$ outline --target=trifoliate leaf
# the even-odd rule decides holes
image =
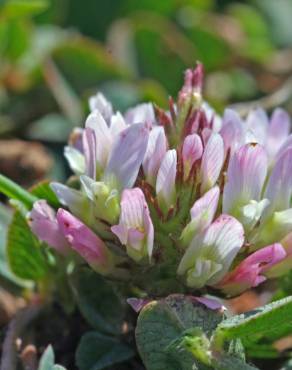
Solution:
[[[47,271],[46,259],[41,249],[41,244],[32,233],[28,225],[26,220],[19,211],[15,212],[8,230],[7,245],[8,260],[12,271],[15,275],[23,279],[37,281],[44,277]]]

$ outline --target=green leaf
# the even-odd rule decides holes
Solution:
[[[159,370],[164,369],[173,370],[182,369],[186,370],[197,369],[209,369],[210,367],[195,362],[193,355],[184,348],[175,351],[171,350],[173,342],[181,337],[187,329],[197,328],[203,332],[209,339],[213,331],[223,319],[223,312],[218,310],[214,311],[197,302],[191,296],[176,295],[172,295],[159,301],[154,301],[146,305],[141,312],[138,319],[136,331],[136,340],[138,349],[147,370]]]
[[[235,316],[223,321],[217,328],[214,334],[213,341],[215,348],[219,349],[223,347],[224,343],[233,339],[241,338],[244,339],[248,338],[255,342],[260,338],[264,336],[270,336],[284,329],[284,330],[288,329],[291,330],[292,326],[292,297],[288,297],[281,300],[273,302],[254,311],[247,312],[247,313]]]
[[[60,203],[54,192],[52,190],[50,186],[50,182],[48,181],[43,181],[31,187],[31,193],[40,199],[45,199],[52,207],[56,208],[60,207]]]
[[[52,370],[54,365],[55,358],[53,349],[51,345],[49,345],[44,352],[41,357],[39,365],[38,370]]]
[[[135,355],[135,353],[132,349],[115,338],[103,335],[97,332],[88,332],[82,337],[78,347],[76,355],[76,364],[80,370],[100,370],[116,364],[120,363],[129,359]]]
[[[87,268],[83,268],[76,271],[72,279],[72,286],[76,301],[82,314],[92,327],[106,333],[117,334],[121,332],[124,314],[124,307],[119,298],[116,294],[111,284],[102,277],[93,271]]]
[[[37,281],[43,278],[47,271],[46,261],[41,249],[41,244],[32,233],[27,223],[26,219],[22,216],[20,212],[16,211],[13,217],[8,231],[7,246],[7,250],[8,258],[11,270],[20,278],[30,280]]]
[[[55,48],[52,54],[52,58],[56,64],[58,69],[67,81],[69,81],[73,89],[78,93],[84,92],[85,89],[90,87],[96,89],[97,84],[110,79],[128,77],[130,74],[118,65],[115,60],[103,47],[103,46],[84,37],[79,36],[69,38]]]
[[[10,61],[14,62],[18,60],[27,50],[29,46],[29,40],[31,35],[30,33],[30,29],[25,22],[20,22],[16,20],[8,20],[5,22],[1,21],[0,28],[0,39],[1,43],[0,50],[2,56]]]
[[[32,208],[33,204],[37,199],[38,198],[34,196],[28,192],[20,186],[5,176],[0,174],[0,193],[2,193],[8,197],[14,199],[23,203],[28,209]]]
[[[1,277],[5,279],[5,281],[13,283],[13,285],[19,286],[21,287],[29,285],[22,280],[16,277],[11,271],[7,260],[6,249],[6,245],[7,231],[12,218],[12,213],[11,209],[5,206],[0,203],[0,273]]]
[[[270,32],[270,25],[266,21],[261,13],[254,7],[250,5],[246,4],[233,3],[229,8],[231,15],[240,25],[242,29],[246,36],[240,46],[236,51],[241,54],[245,57],[255,60],[258,62],[263,62],[267,60],[271,55],[273,51],[273,47],[271,40],[269,36]]]
[[[43,11],[47,8],[49,4],[47,0],[6,0],[2,6],[0,8],[0,13],[2,17],[12,18],[19,17],[23,17],[32,16],[39,13]]]
[[[257,0],[255,2],[257,6],[266,17],[268,21],[269,26],[269,30],[272,40],[279,46],[284,48],[287,47],[291,47],[292,43],[291,37],[292,27],[291,21],[292,13],[292,4],[291,0],[279,0],[276,2],[273,0],[267,0],[263,1]]]
[[[29,139],[38,140],[57,143],[65,143],[69,136],[72,131],[73,126],[71,122],[63,116],[59,114],[53,113],[46,115],[35,121],[31,124],[27,131],[27,135]]]

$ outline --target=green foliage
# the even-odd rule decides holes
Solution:
[[[66,40],[53,51],[52,57],[61,71],[77,92],[81,93],[84,89],[96,87],[97,84],[108,79],[119,78],[128,76],[128,73],[118,65],[114,59],[107,53],[101,45],[95,43],[89,39],[80,36],[76,36]]]
[[[13,199],[19,201],[25,206],[29,209],[31,209],[33,204],[37,199],[37,198],[28,192],[20,186],[12,181],[6,177],[0,174],[0,193],[2,193],[8,197],[8,198]]]
[[[125,361],[130,359],[135,354],[133,350],[128,346],[122,343],[117,339],[112,337],[103,335],[98,332],[87,332],[82,338],[79,344],[76,354],[76,362],[78,369],[83,370],[101,370]]]
[[[291,36],[292,28],[291,20],[292,6],[292,2],[289,0],[279,0],[276,2],[273,0],[267,0],[263,1],[259,0],[254,1],[258,7],[263,13],[266,17],[268,21],[270,26],[269,28],[272,35],[272,40],[278,45],[282,47],[291,46],[292,42]]]
[[[124,315],[124,307],[120,299],[115,292],[112,285],[102,277],[95,272],[86,268],[82,268],[76,270],[76,271],[72,278],[72,286],[77,304],[83,316],[93,328],[97,329],[104,333],[113,334],[117,334],[121,332]]]
[[[212,339],[214,347],[218,349],[223,348],[225,342],[230,341],[233,339],[242,339],[244,343],[257,342],[262,338],[277,339],[280,333],[282,337],[285,332],[290,332],[292,328],[292,297],[288,297],[281,300],[273,302],[254,311],[247,312],[247,313],[231,317],[219,324]]]
[[[1,16],[9,18],[14,18],[30,16],[37,14],[43,11],[48,7],[49,3],[47,0],[4,0],[0,6],[0,12]]]
[[[270,57],[273,51],[273,46],[269,38],[269,28],[267,23],[261,13],[260,13],[253,7],[249,5],[243,4],[235,4],[230,7],[230,12],[235,19],[240,23],[243,30],[245,32],[246,38],[238,52],[246,57],[254,60],[260,62],[264,62],[269,57]]]
[[[37,281],[41,280],[47,274],[47,266],[45,257],[41,248],[41,244],[32,233],[28,225],[26,220],[18,210],[14,214],[8,230],[7,245],[7,251],[10,268],[15,275],[23,279]]]
[[[18,278],[11,272],[7,259],[6,249],[6,245],[7,231],[12,218],[12,211],[7,207],[1,204],[0,205],[0,277],[6,281],[4,282],[9,282],[17,286],[23,286],[26,284],[22,280]]]
[[[67,118],[60,114],[48,114],[38,120],[31,123],[30,127],[27,132],[28,139],[36,140],[45,141],[53,143],[62,143],[66,141],[70,134],[72,130],[72,124]]]

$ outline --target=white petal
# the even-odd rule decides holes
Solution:
[[[148,126],[143,124],[136,124],[130,126],[125,130],[120,133],[115,141],[106,169],[104,178],[105,182],[112,181],[113,176],[117,182],[117,185],[120,190],[126,188],[131,188],[135,182],[146,151],[149,134]]]
[[[160,165],[165,154],[167,150],[167,141],[165,133],[163,127],[154,127],[151,131],[149,135],[148,145],[145,156],[143,162],[143,169],[147,180],[151,185],[155,185],[156,178]]]
[[[96,95],[89,98],[89,103],[90,109],[92,112],[97,111],[101,114],[108,123],[113,113],[112,105],[111,104],[105,97],[102,93],[97,93]]]
[[[201,172],[201,192],[205,192],[215,185],[217,180],[219,176],[223,165],[224,159],[224,146],[222,137],[218,134],[212,134],[208,141],[206,146],[202,157]]]
[[[266,113],[263,109],[259,108],[257,108],[249,113],[246,122],[247,129],[253,134],[255,138],[257,143],[264,145],[266,141],[269,123],[267,114]]]
[[[292,175],[291,177],[292,169],[292,147],[286,150],[278,159],[273,169],[267,185],[264,197],[270,200],[270,205],[265,215],[266,216],[270,215],[273,211],[280,211],[289,208],[292,192]]]
[[[105,168],[112,145],[112,138],[110,130],[102,115],[97,111],[93,111],[88,117],[86,121],[85,126],[92,129],[95,133],[96,139],[96,158],[101,167]]]
[[[195,266],[196,261],[199,259],[211,261],[217,265],[221,265],[221,269],[214,274],[212,268],[212,275],[206,280],[206,284],[212,285],[221,280],[230,267],[233,260],[242,246],[244,241],[244,233],[242,225],[234,218],[228,215],[221,215],[213,222],[205,232],[193,240],[192,244],[187,250],[182,259],[178,268],[178,274],[183,274]]]
[[[156,193],[161,206],[166,209],[173,205],[175,198],[175,183],[177,167],[177,155],[176,150],[168,150],[165,155],[158,172],[157,180],[156,185]]]
[[[288,137],[290,131],[291,123],[290,117],[286,111],[280,108],[274,110],[271,118],[269,127],[268,131],[268,135],[266,145],[269,155],[272,159],[275,156]]]
[[[227,179],[223,193],[223,212],[235,215],[239,208],[247,204],[252,200],[256,201],[260,200],[262,190],[265,180],[267,172],[267,156],[263,147],[258,144],[246,144],[235,153],[230,160],[227,172]]]
[[[224,142],[225,152],[230,149],[231,155],[242,145],[245,143],[245,135],[246,129],[238,113],[231,109],[226,109],[224,113],[223,121],[222,126],[220,133],[223,138]]]
[[[64,150],[64,155],[66,158],[72,171],[76,174],[79,175],[84,173],[85,171],[85,162],[84,155],[78,150],[70,146],[66,146]]]
[[[130,124],[141,123],[146,123],[152,125],[154,125],[155,121],[155,116],[153,106],[151,103],[142,103],[128,110],[125,114],[126,122]]]
[[[115,137],[121,132],[125,129],[127,128],[126,122],[120,112],[117,112],[116,114],[111,117],[110,131],[113,137]]]

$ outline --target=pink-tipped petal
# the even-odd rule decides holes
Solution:
[[[236,268],[224,277],[223,281],[218,284],[218,287],[228,294],[233,295],[242,293],[245,290],[256,286],[266,280],[265,274],[275,265],[284,259],[286,255],[285,250],[281,244],[277,243],[263,248],[255,252],[242,261]]]
[[[266,141],[269,123],[268,117],[265,111],[261,108],[257,108],[257,109],[252,110],[249,114],[246,121],[246,125],[247,129],[250,133],[251,140],[254,141],[254,140],[258,143],[262,145],[264,145]]]
[[[274,163],[275,162],[279,161],[278,160],[283,154],[288,149],[292,147],[292,134],[290,134],[283,143],[280,147],[275,157]]]
[[[109,128],[102,115],[97,111],[93,111],[88,117],[85,124],[86,128],[89,128],[94,131],[96,140],[96,158],[97,162],[102,169],[106,167],[108,160],[109,155],[112,145],[112,136]]]
[[[111,117],[110,131],[113,137],[115,137],[128,127],[127,126],[123,117],[120,112],[117,112],[116,114]]]
[[[274,158],[278,152],[280,148],[285,142],[289,135],[291,126],[291,122],[289,114],[285,110],[278,108],[274,110],[271,118],[268,130],[268,133],[266,145],[270,158]]]
[[[163,127],[159,127],[157,126],[152,129],[149,135],[148,144],[145,156],[143,162],[143,168],[147,181],[154,187],[158,171],[163,158],[167,150],[167,139]]]
[[[242,145],[244,144],[245,140],[245,128],[243,123],[238,113],[234,110],[230,109],[226,109],[224,113],[223,119],[222,126],[220,133],[223,138],[224,143],[225,155],[229,149],[231,154],[231,155]]]
[[[125,114],[125,118],[127,123],[130,124],[143,123],[151,126],[154,125],[155,121],[155,115],[153,107],[154,106],[150,103],[142,103],[128,110]]]
[[[121,190],[127,188],[131,188],[135,182],[147,148],[149,133],[149,129],[147,125],[143,124],[136,124],[130,126],[119,134],[114,144],[105,173],[105,180],[110,179],[114,176],[118,187]]]
[[[242,225],[234,218],[228,215],[223,214],[216,219],[205,231],[194,238],[190,246],[185,253],[178,267],[178,275],[186,274],[187,278],[187,284],[192,287],[200,288],[206,285],[213,285],[220,281],[230,268],[232,262],[242,246],[244,242],[244,231]]]
[[[154,236],[154,231],[148,207],[142,190],[138,188],[123,190],[121,202],[121,213],[119,223],[120,224],[112,226],[111,230],[120,240],[121,243],[127,247],[127,251],[130,257],[137,261],[139,261],[147,255],[150,259],[152,255]]]
[[[270,205],[265,215],[267,217],[275,211],[281,211],[289,208],[292,192],[292,175],[291,177],[292,169],[292,147],[286,150],[278,159],[273,169],[268,182],[265,193],[265,198],[270,199]]]
[[[220,194],[220,190],[218,186],[215,186],[206,193],[199,199],[196,201],[191,209],[190,214],[191,212],[191,218],[194,219],[203,218],[202,222],[204,223],[204,228],[210,225],[215,215],[217,208]]]
[[[274,278],[285,275],[287,273],[291,271],[292,265],[292,232],[291,232],[285,236],[281,241],[281,245],[284,247],[286,254],[287,254],[285,258],[272,266],[266,273],[267,277],[270,278]]]
[[[187,69],[185,72],[184,80],[184,84],[182,88],[179,93],[179,102],[180,104],[191,95],[194,93],[201,93],[204,75],[203,65],[200,63],[198,63],[195,69]]]
[[[70,213],[63,209],[59,209],[57,213],[57,220],[60,228],[63,234],[72,248],[86,260],[90,266],[101,273],[105,274],[111,271],[112,267],[112,263],[111,254],[102,240],[84,224]]]
[[[31,229],[36,236],[41,240],[45,242],[50,246],[57,250],[60,253],[64,255],[68,254],[69,250],[69,245],[67,241],[61,231],[57,222],[55,211],[49,206],[45,200],[40,200],[35,202],[29,216],[30,225]]]
[[[189,172],[196,161],[201,158],[203,151],[203,145],[200,137],[197,134],[187,135],[186,137],[183,144],[182,152],[182,156],[184,167],[184,173],[185,171],[187,176]]]
[[[83,143],[85,162],[85,170],[86,168],[85,174],[91,178],[95,180],[96,178],[96,147],[96,137],[94,132],[92,128],[86,127],[83,133]]]
[[[176,150],[172,149],[167,151],[163,159],[160,167],[158,172],[156,184],[156,193],[161,207],[166,210],[174,205],[175,201],[176,193],[175,184],[177,169],[177,155]]]
[[[220,115],[218,114],[217,113],[212,106],[210,106],[207,102],[203,102],[202,107],[204,111],[206,118],[207,122],[211,122],[212,124],[212,128],[213,132],[218,133],[219,133],[222,127],[222,119]]]
[[[237,215],[238,207],[241,207],[247,204],[252,200],[256,201],[260,200],[261,193],[265,180],[267,172],[267,156],[263,147],[258,144],[246,144],[235,153],[230,160],[227,172],[227,181],[224,187],[223,198],[223,212]]]
[[[102,115],[106,122],[109,122],[113,113],[112,105],[111,104],[105,97],[102,93],[97,93],[96,95],[89,98],[89,105],[91,112],[93,112],[97,111]]]
[[[203,193],[207,191],[216,184],[216,182],[220,174],[223,165],[224,159],[224,145],[222,137],[218,134],[212,134],[209,139],[206,146],[202,157],[201,172],[201,192]]]
[[[184,229],[181,236],[181,241],[183,246],[187,247],[193,239],[195,235],[205,230],[212,222],[216,212],[218,204],[220,194],[220,190],[218,186],[211,189],[195,202],[190,212],[191,214],[191,220]]]

